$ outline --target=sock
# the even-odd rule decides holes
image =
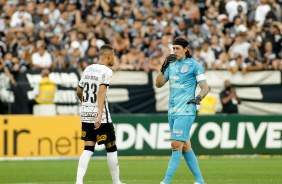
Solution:
[[[197,159],[192,149],[188,152],[183,154],[183,155],[188,166],[196,179],[196,183],[197,182],[201,184],[204,184],[204,181],[200,171]]]
[[[118,184],[120,183],[119,174],[119,167],[117,155],[117,151],[113,151],[115,152],[107,152],[107,159],[108,165],[110,169],[111,174],[113,182],[113,184]]]
[[[172,154],[168,167],[165,179],[162,181],[166,184],[170,184],[169,183],[178,167],[180,163],[182,155],[182,151],[180,150],[176,150],[178,151],[172,151]]]
[[[86,172],[88,165],[90,159],[93,154],[93,151],[85,150],[84,150],[81,155],[79,160],[77,172],[77,177],[76,184],[82,184],[83,182],[83,178]]]

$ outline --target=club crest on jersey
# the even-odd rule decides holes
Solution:
[[[86,132],[84,131],[83,130],[81,136],[84,137],[86,136]]]
[[[187,71],[188,66],[187,65],[183,65],[181,70],[181,74],[182,73],[188,72]]]
[[[100,135],[102,136],[97,136],[97,142],[104,141],[107,139],[107,135]]]

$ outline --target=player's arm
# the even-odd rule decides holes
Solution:
[[[201,96],[202,99],[207,95],[209,91],[209,87],[207,83],[207,81],[203,81],[199,83],[198,83],[201,89],[201,90],[198,96]]]
[[[187,104],[194,103],[198,105],[200,105],[200,103],[204,97],[208,94],[209,90],[209,87],[206,80],[204,81],[202,81],[198,83],[201,89],[200,93],[197,95],[195,99],[192,99],[187,102]]]
[[[102,118],[104,104],[105,102],[106,92],[107,86],[105,85],[100,85],[98,93],[98,115],[97,119],[94,124],[95,127],[94,130],[98,129],[100,127]]]
[[[154,85],[158,88],[162,87],[167,81],[167,79],[165,78],[163,73],[161,72],[159,72],[156,79],[156,84]]]
[[[79,86],[77,88],[77,93],[76,91],[77,95],[77,96],[82,103],[83,92],[83,88]]]
[[[168,69],[169,64],[175,62],[176,60],[176,56],[174,54],[170,54],[170,55],[166,57],[165,61],[163,63],[160,71],[157,76],[156,81],[156,82],[155,86],[159,88],[163,86],[167,81],[166,77],[165,79],[165,74],[167,67]]]

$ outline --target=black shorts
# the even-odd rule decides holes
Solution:
[[[87,141],[93,141],[98,143],[98,145],[105,144],[112,142],[116,140],[114,127],[112,123],[102,123],[100,127],[98,129],[94,130],[94,123],[82,123],[82,130],[81,139]]]

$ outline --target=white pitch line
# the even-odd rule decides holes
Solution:
[[[49,184],[64,183],[74,183],[70,181],[71,182],[29,182],[13,183],[4,183],[7,184]],[[154,181],[158,182],[161,180],[123,180],[121,181],[128,182],[156,182]],[[90,182],[93,183],[107,182],[112,183],[112,180],[101,180],[91,181],[87,180],[89,181],[83,181],[88,183]],[[179,181],[195,181],[193,180],[171,180],[176,182]]]
[[[74,183],[72,182],[22,182],[20,183],[3,183],[6,184],[47,184],[68,183]],[[222,180],[231,182],[234,181],[238,181],[251,180],[249,179],[221,179],[217,178],[219,179],[209,179],[206,181],[217,181]],[[121,180],[124,182],[158,182],[161,180]],[[95,181],[86,181],[84,182],[91,183],[96,183],[107,182],[112,183],[112,181],[110,180],[97,180]],[[260,181],[260,180],[277,181],[282,181],[282,179],[250,179],[253,180]],[[177,182],[181,182],[186,181],[184,182],[191,181],[195,181],[192,179],[190,180],[172,180],[170,181]]]

